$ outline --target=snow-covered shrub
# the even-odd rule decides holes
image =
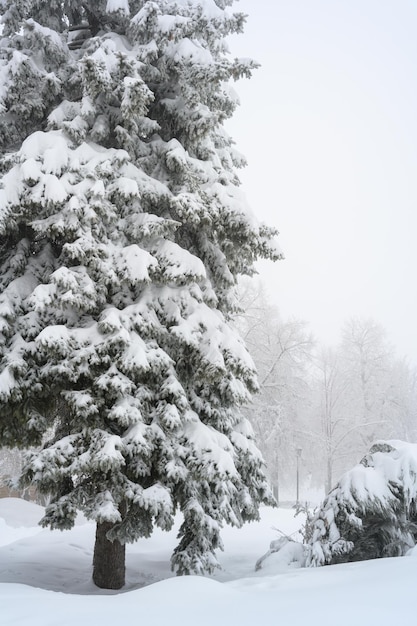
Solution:
[[[265,554],[258,559],[255,565],[255,571],[259,571],[263,566],[264,561],[275,554],[274,561],[274,568],[285,566],[284,567],[300,568],[305,566],[307,551],[306,546],[300,542],[294,540],[290,537],[284,536],[271,542],[269,549]]]
[[[318,566],[344,562],[403,555],[415,544],[417,536],[417,445],[395,440],[378,442],[372,446],[368,454],[352,469],[344,474],[336,486],[330,491],[313,522],[313,530],[307,562],[307,566]]]
[[[304,521],[299,531],[303,539],[303,543],[309,545],[313,535],[314,529],[314,522],[317,510],[317,507],[312,508],[307,501],[304,503],[300,503],[296,504],[296,509],[295,518],[299,515],[304,516]]]

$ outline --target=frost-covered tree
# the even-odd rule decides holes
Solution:
[[[393,433],[393,405],[390,401],[392,394],[391,388],[393,383],[391,373],[396,361],[393,348],[388,342],[385,330],[372,319],[352,318],[346,322],[342,330],[342,339],[340,347],[344,362],[346,379],[352,396],[351,405],[356,424],[363,426],[357,430],[366,450],[375,439],[392,437]]]
[[[228,81],[250,75],[254,63],[229,57],[225,36],[243,30],[244,16],[229,12],[230,0],[3,0],[1,6],[3,29],[0,65],[0,138],[2,146],[0,212],[0,445],[42,447],[28,455],[20,481],[52,496],[41,524],[60,529],[72,527],[78,510],[97,523],[93,578],[98,586],[118,588],[124,584],[124,545],[151,533],[154,526],[170,529],[175,511],[180,508],[184,519],[171,565],[179,573],[211,571],[216,565],[215,549],[221,548],[220,530],[224,522],[238,526],[257,517],[259,503],[271,500],[251,428],[239,411],[257,385],[253,363],[229,319],[235,310],[234,288],[238,274],[251,274],[256,257],[280,258],[271,229],[257,223],[244,203],[235,169],[244,164],[221,124],[232,115],[238,101]]]
[[[341,361],[340,353],[336,350],[324,347],[317,355],[316,361],[315,400],[315,409],[320,420],[316,426],[318,431],[320,444],[317,449],[321,452],[320,456],[325,463],[325,493],[328,493],[333,486],[333,478],[335,474],[340,475],[346,453],[346,445],[357,427],[352,425],[351,405],[349,401],[348,392],[349,387]]]
[[[312,436],[321,442],[322,452],[317,458],[325,460],[326,467],[322,477],[327,494],[340,476],[361,459],[375,440],[396,438],[415,441],[415,418],[416,412],[415,373],[404,359],[399,359],[390,345],[383,328],[373,320],[354,318],[347,321],[342,328],[341,341],[333,348],[321,349],[316,356],[314,395],[312,401],[311,426]]]
[[[241,280],[239,296],[243,312],[237,317],[237,324],[258,370],[259,391],[245,410],[254,428],[260,448],[267,462],[267,471],[279,502],[281,486],[285,485],[288,493],[290,485],[295,495],[295,486],[297,455],[296,449],[311,447],[311,438],[303,436],[308,426],[305,422],[305,418],[311,394],[309,370],[311,366],[314,343],[312,335],[308,331],[306,323],[296,319],[282,319],[276,306],[270,303],[262,285],[254,279]]]
[[[396,440],[378,442],[372,446],[368,454],[352,469],[344,474],[326,498],[312,523],[312,535],[306,565],[314,566],[385,557],[402,555],[415,545],[417,537],[417,445]]]

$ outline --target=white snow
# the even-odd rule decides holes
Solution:
[[[190,20],[190,18],[178,15],[158,15],[158,29],[164,33],[168,33],[175,30],[183,25],[186,25]]]
[[[107,0],[106,11],[108,13],[120,11],[124,12],[127,16],[130,13],[128,0]]]
[[[23,181],[28,182],[32,181],[37,182],[41,177],[41,172],[40,163],[33,158],[28,158],[21,166]]]
[[[391,626],[395,624],[413,624],[415,617],[415,585],[416,553],[407,557],[386,559],[317,568],[299,569],[279,555],[273,553],[264,563],[262,569],[255,572],[255,562],[268,548],[270,541],[279,537],[275,527],[288,534],[297,529],[303,521],[300,517],[294,518],[293,510],[263,508],[260,522],[247,525],[241,530],[225,528],[223,532],[225,551],[219,556],[223,569],[210,578],[195,576],[174,578],[169,568],[169,557],[176,541],[175,537],[180,519],[172,531],[167,533],[157,530],[152,537],[127,546],[127,584],[123,593],[107,592],[96,588],[91,581],[91,565],[95,525],[80,518],[72,531],[50,531],[41,529],[34,524],[42,515],[42,508],[24,501],[7,498],[0,500],[0,600],[1,625],[9,626],[71,626],[75,623],[109,626],[137,617],[141,622],[154,626],[213,626],[267,624],[276,623],[294,626],[329,626],[336,623],[341,626],[364,623],[374,626]]]
[[[70,334],[67,327],[64,325],[50,325],[42,330],[36,338],[36,342],[43,346],[48,347],[48,346],[53,347],[59,344],[62,346],[70,342]]]
[[[55,174],[61,174],[65,169],[67,165],[68,159],[68,152],[58,148],[53,147],[46,149],[44,153],[43,168],[46,173]]]
[[[167,240],[161,240],[160,244],[155,252],[155,255],[163,266],[165,266],[165,274],[168,279],[174,280],[182,276],[191,276],[200,279],[206,277],[206,271],[203,262],[197,257],[175,243]]]
[[[157,265],[157,261],[153,258],[151,254],[145,250],[141,249],[138,245],[133,244],[118,251],[116,247],[114,250],[115,266],[125,280],[130,281],[135,284],[139,281],[150,281],[149,270]]]
[[[237,477],[237,472],[233,458],[233,448],[228,438],[223,434],[217,431],[213,428],[202,423],[197,416],[193,419],[193,413],[190,411],[190,417],[184,429],[185,436],[196,452],[196,457],[200,462],[204,464],[204,473],[210,481],[212,472],[214,476],[219,475],[225,478],[229,476],[233,477]]]
[[[187,38],[183,38],[180,42],[171,44],[167,48],[167,56],[171,57],[177,63],[192,63],[204,65],[209,65],[213,62],[213,58],[210,52],[206,49],[197,41],[193,41]]]
[[[111,185],[109,190],[113,191],[114,190],[118,191],[124,198],[132,197],[137,196],[139,191],[137,182],[126,177],[121,176]]]

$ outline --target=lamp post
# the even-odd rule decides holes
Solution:
[[[299,446],[296,449],[296,505],[300,504],[299,503],[299,463],[301,456],[302,450]]]

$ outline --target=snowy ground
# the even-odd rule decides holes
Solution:
[[[155,532],[152,537],[127,548],[127,585],[123,593],[105,592],[94,587],[91,581],[91,565],[95,526],[81,519],[73,530],[64,532],[43,530],[35,525],[42,514],[42,508],[22,500],[4,499],[0,501],[0,622],[2,626],[83,626],[108,626],[127,621],[148,626],[217,626],[229,625],[250,626],[275,623],[287,626],[322,626],[331,625],[344,626],[361,623],[378,626],[416,622],[415,595],[417,551],[407,557],[324,567],[316,569],[298,569],[275,554],[268,558],[259,572],[254,571],[255,562],[268,548],[271,540],[278,538],[277,528],[288,534],[296,531],[302,522],[300,517],[294,518],[292,509],[263,509],[261,522],[248,525],[242,530],[226,528],[223,534],[225,550],[220,556],[223,569],[212,578],[196,577],[173,578],[169,568],[169,557],[175,543],[175,533]]]

